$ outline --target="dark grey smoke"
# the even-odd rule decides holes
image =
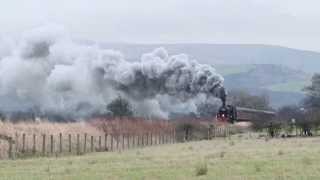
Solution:
[[[22,38],[10,44],[10,48],[0,52],[0,99],[0,109],[4,111],[20,111],[37,108],[39,113],[52,113],[77,117],[82,117],[98,113],[105,113],[107,104],[120,95],[129,100],[137,116],[158,117],[167,118],[170,112],[183,112],[188,113],[197,111],[197,105],[209,100],[214,103],[218,102],[216,98],[222,85],[223,79],[212,66],[201,64],[184,54],[170,56],[164,48],[159,48],[147,54],[143,54],[140,61],[134,62],[126,61],[125,56],[118,51],[102,49],[97,46],[88,46],[74,42],[67,35],[62,27],[56,26],[45,26],[30,31],[22,35]],[[8,41],[1,41],[0,47],[5,47]]]

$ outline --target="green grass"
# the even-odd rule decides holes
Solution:
[[[39,158],[20,160],[10,160],[0,161],[0,180],[47,180],[51,179],[58,180],[104,180],[123,179],[138,180],[161,179],[165,180],[172,179],[179,179],[183,180],[194,179],[217,179],[221,180],[225,179],[229,180],[236,179],[264,179],[268,180],[273,179],[311,179],[318,180],[320,177],[320,138],[310,138],[272,139],[266,142],[264,139],[231,137],[231,139],[217,139],[209,141],[194,142],[181,144],[156,146],[140,149],[136,149],[122,152],[96,153],[83,156],[75,156],[55,158]],[[199,174],[199,164],[206,167],[208,172]],[[205,166],[200,164],[205,162]]]
[[[286,83],[276,84],[266,87],[268,89],[273,91],[284,92],[295,92],[302,93],[303,88],[310,84],[310,82],[308,81],[300,81],[296,82],[290,82]]]
[[[247,72],[252,69],[255,68],[255,65],[246,64],[240,65],[230,65],[216,64],[218,65],[214,65],[214,67],[217,71],[219,73],[223,76],[234,74],[244,73]]]

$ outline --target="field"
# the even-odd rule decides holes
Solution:
[[[255,65],[246,64],[232,65],[216,64],[218,65],[214,65],[214,66],[219,73],[224,76],[229,75],[241,73],[244,73],[250,71],[250,70],[255,68]]]
[[[82,156],[76,156],[26,159],[22,160],[3,160],[0,164],[0,180],[44,180],[48,179],[61,180],[84,180],[88,179],[92,180],[113,179],[135,179],[139,180],[144,179],[179,179],[183,180],[188,179],[265,179],[320,179],[320,138],[305,138],[273,139],[259,138],[256,136],[242,135],[236,135],[229,138],[218,138],[213,140],[174,144],[162,145],[116,152],[112,152],[94,153]]]
[[[265,87],[266,88],[273,91],[286,92],[291,92],[302,93],[304,88],[309,85],[310,85],[310,82],[306,81],[294,81],[296,82],[291,82],[279,84],[276,84]]]

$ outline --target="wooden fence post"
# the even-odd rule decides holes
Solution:
[[[126,149],[125,148],[125,136],[126,135],[122,134],[122,150]]]
[[[157,138],[158,140],[157,136],[157,132],[154,132],[154,145],[157,145]]]
[[[36,136],[37,135],[33,134],[33,145],[32,152],[34,156],[36,153]]]
[[[87,133],[85,133],[84,136],[84,151],[83,149],[84,153],[86,153],[87,139]]]
[[[143,146],[144,148],[144,142],[145,138],[144,140],[144,135],[145,134],[141,133],[141,143],[140,143],[142,148]]]
[[[162,132],[161,136],[161,140],[162,140],[161,144],[164,144],[164,134]]]
[[[150,138],[151,140],[150,144],[152,147],[153,143],[153,134],[151,130],[150,134]]]
[[[94,150],[94,138],[95,137],[91,136],[91,146],[90,149],[92,153]]]
[[[69,153],[73,152],[72,151],[72,143],[71,134],[68,134],[69,148]]]
[[[176,129],[174,127],[173,134],[173,143],[176,143]]]
[[[23,133],[22,140],[22,153],[25,153],[25,145],[26,135],[27,134]]]
[[[166,132],[163,132],[162,137],[163,144],[166,144]]]
[[[54,138],[52,134],[50,137],[50,151],[52,155],[54,151]]]
[[[113,134],[110,134],[111,140],[111,151],[113,151]]]
[[[130,134],[128,132],[127,137],[127,149],[130,149]]]
[[[99,145],[98,150],[100,153],[101,149],[101,136],[99,136],[99,142],[98,140]]]
[[[145,140],[144,135],[146,134],[142,133],[141,136],[142,134],[142,147],[146,146],[145,145]]]
[[[42,153],[44,157],[46,154],[46,134],[43,134],[42,137],[42,141],[43,139],[42,144]]]
[[[132,134],[132,147],[135,148],[136,146],[135,142],[136,136],[135,134]]]
[[[12,137],[9,137],[8,142],[9,144],[8,155],[10,159],[14,159],[13,146],[14,143]]]
[[[59,136],[59,152],[62,153],[63,149],[63,144],[62,133],[60,133]]]
[[[119,143],[120,137],[119,139],[120,134],[117,134],[116,137],[116,142],[117,140],[116,146],[116,150],[119,150],[119,145],[120,141]]]
[[[81,135],[77,134],[77,145],[76,143],[77,151],[77,155],[80,155],[80,136]]]
[[[107,139],[108,135],[106,134],[105,133],[104,144],[104,151],[108,151],[107,143]]]
[[[19,150],[19,146],[18,148],[19,144],[19,136],[17,132],[15,134],[15,152],[18,152]]]
[[[168,131],[166,131],[166,133],[164,135],[166,143],[167,145],[168,143]]]

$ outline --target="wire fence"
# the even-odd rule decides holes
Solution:
[[[21,133],[23,134],[16,133],[13,137],[0,134],[0,159],[11,159],[32,157],[49,156],[77,155],[81,155],[92,152],[121,151],[136,148],[140,148],[164,144],[169,144],[188,141],[187,139],[180,141],[176,134],[176,129],[170,129],[172,130],[158,131],[153,131],[141,133],[120,133],[92,135],[86,133],[80,134],[65,134],[61,133],[55,134],[33,134]],[[229,136],[229,128],[211,128],[207,130],[207,137],[204,139],[211,139],[217,137],[225,137]]]

